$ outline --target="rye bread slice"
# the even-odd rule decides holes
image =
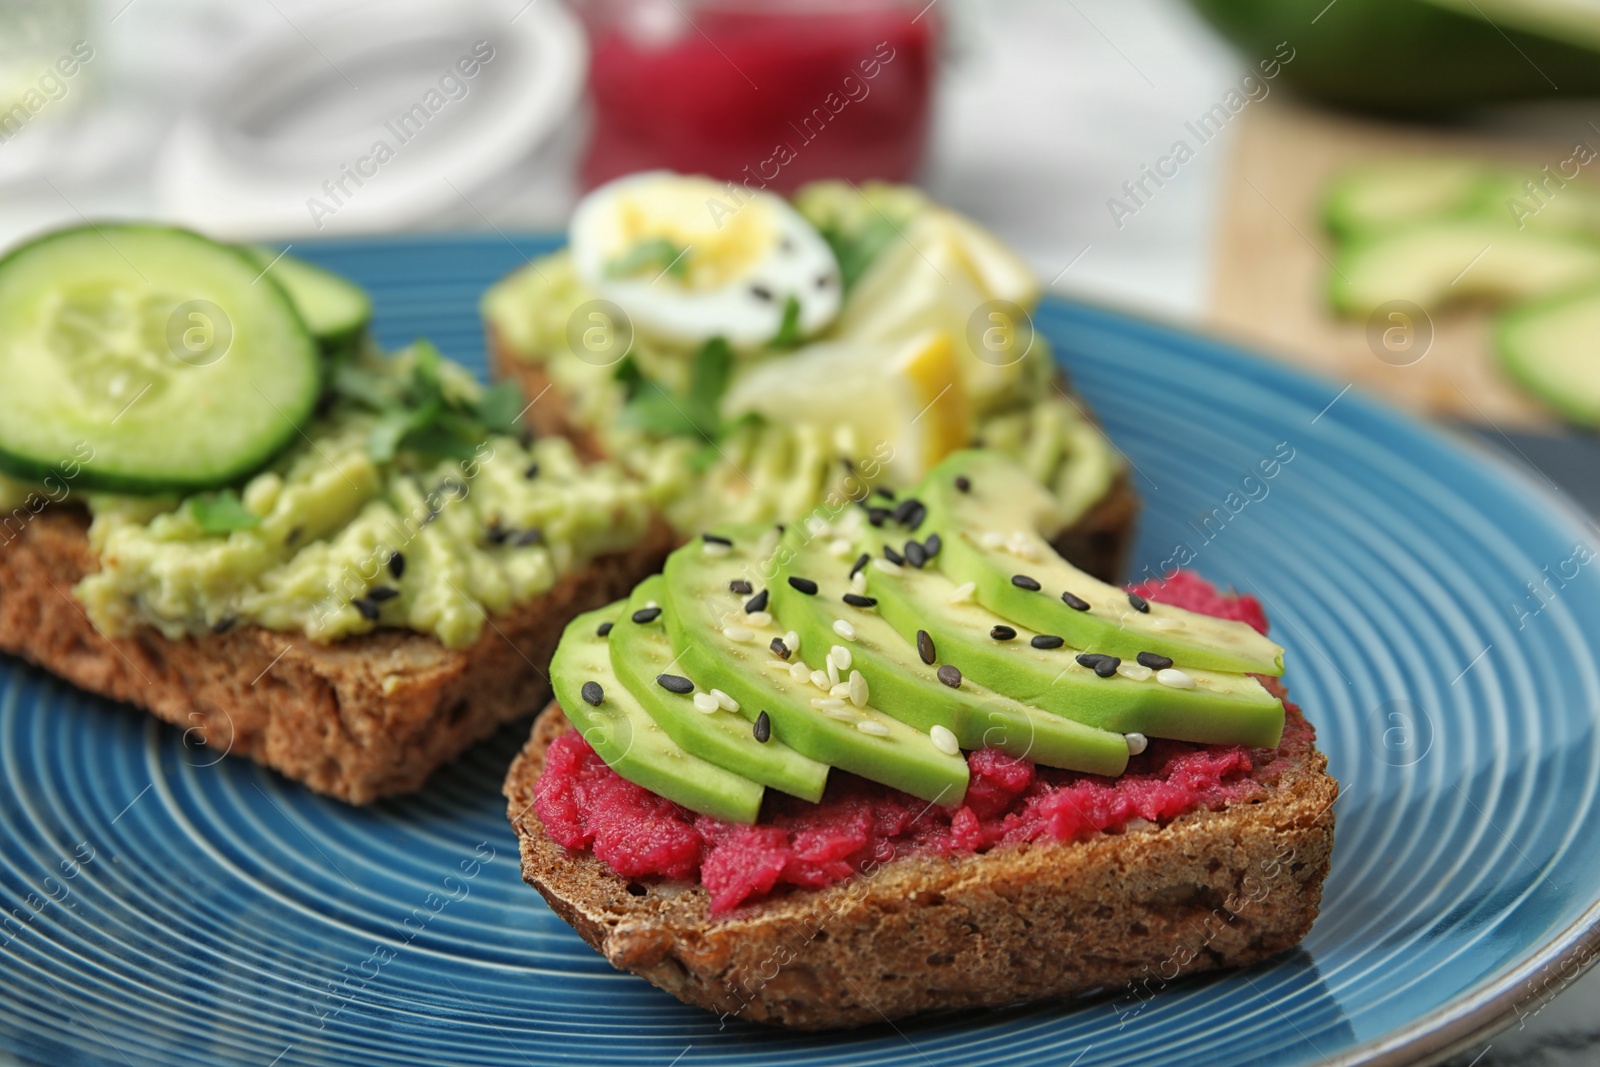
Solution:
[[[1180,975],[1252,964],[1295,945],[1316,919],[1332,846],[1336,782],[1325,773],[1326,760],[1308,739],[1257,799],[1075,843],[1037,842],[954,858],[906,855],[825,890],[797,890],[713,919],[706,890],[696,884],[628,881],[588,852],[571,853],[546,835],[532,805],[547,746],[572,725],[554,703],[543,711],[505,783],[509,817],[519,838],[523,878],[592,946],[617,968],[632,971],[686,1002],[727,1017],[803,1029],[848,1028],[932,1010],[995,1007],[1101,991],[1115,997],[1116,1011],[1132,1012]]]
[[[1061,555],[1094,576],[1109,582],[1120,582],[1133,541],[1140,502],[1126,470],[1118,473],[1110,489],[1078,522],[1052,539],[1052,544]],[[486,327],[486,343],[491,374],[497,379],[513,379],[527,396],[537,398],[524,415],[525,422],[540,436],[562,436],[571,440],[577,453],[587,462],[607,458],[602,440],[590,429],[574,422],[569,415],[576,407],[567,402],[541,363],[518,356],[490,323]]]
[[[97,565],[87,539],[88,517],[80,508],[50,506],[36,516],[0,552],[0,647],[89,691],[140,706],[223,752],[250,757],[320,792],[357,805],[419,788],[430,773],[509,720],[536,711],[550,696],[546,669],[565,624],[573,617],[624,595],[641,579],[660,569],[672,536],[659,520],[633,549],[594,560],[586,569],[563,578],[544,596],[490,621],[479,641],[464,650],[450,650],[426,634],[389,628],[329,644],[253,626],[174,641],[147,627],[126,637],[110,638],[96,630],[71,591],[78,580]]]

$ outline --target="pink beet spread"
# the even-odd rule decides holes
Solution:
[[[575,730],[550,744],[534,807],[547,833],[569,850],[589,849],[620,875],[631,878],[697,879],[709,892],[713,914],[721,914],[790,887],[822,888],[906,853],[953,855],[1039,839],[1066,841],[1121,830],[1137,819],[1160,823],[1192,811],[1253,799],[1315,740],[1312,728],[1290,703],[1284,738],[1276,751],[1156,740],[1116,779],[1040,767],[990,749],[968,753],[971,780],[962,805],[949,810],[835,769],[822,802],[816,805],[769,790],[758,825],[735,825],[687,810],[622,778],[609,768]],[[1265,634],[1266,618],[1254,597],[1222,593],[1199,576],[1179,571],[1165,580],[1131,587],[1146,598],[1245,622]],[[1281,695],[1276,679],[1261,680]]]

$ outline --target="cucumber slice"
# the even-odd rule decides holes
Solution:
[[[351,339],[369,323],[372,317],[372,306],[369,294],[349,280],[306,261],[265,246],[247,246],[243,250],[285,290],[310,331],[325,348],[333,348]]]
[[[1339,256],[1331,282],[1330,299],[1337,312],[1363,317],[1387,302],[1405,299],[1431,312],[1446,304],[1477,300],[1499,303],[1542,297],[1600,280],[1600,243],[1570,235],[1511,229],[1500,223],[1469,219],[1428,223],[1350,245]]]
[[[139,224],[104,224],[58,231],[19,247],[0,260],[0,380],[6,383],[6,403],[0,407],[0,470],[23,479],[41,479],[72,464],[76,487],[139,493],[200,490],[230,483],[260,467],[298,433],[320,393],[320,362],[314,340],[282,289],[273,284],[255,284],[260,269],[237,250],[181,229]]]
[[[1326,195],[1323,211],[1324,225],[1333,234],[1343,241],[1460,213],[1476,206],[1491,172],[1480,162],[1456,158],[1385,159],[1346,170],[1335,179]]]
[[[1513,310],[1501,317],[1496,329],[1496,349],[1503,367],[1523,387],[1576,424],[1600,427],[1600,357],[1596,354],[1595,339],[1600,336],[1600,290],[1584,290]]]

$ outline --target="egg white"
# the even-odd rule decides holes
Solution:
[[[779,332],[789,297],[799,302],[798,330],[806,338],[822,331],[839,315],[843,285],[837,260],[821,234],[783,198],[771,193],[724,187],[708,180],[657,170],[623,177],[593,190],[578,204],[569,229],[570,249],[576,276],[599,296],[621,306],[637,332],[688,346],[719,336],[736,348],[753,348],[771,341]],[[609,269],[639,241],[661,238],[684,250],[682,265],[669,271],[667,264],[619,278]]]

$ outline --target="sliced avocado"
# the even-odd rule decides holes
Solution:
[[[609,636],[611,659],[616,675],[655,721],[685,751],[752,780],[812,802],[820,801],[827,781],[829,765],[806,758],[774,738],[762,743],[754,737],[751,722],[739,713],[722,710],[705,713],[695,706],[695,695],[709,695],[710,685],[697,685],[695,691],[680,694],[662,687],[656,680],[662,674],[684,675],[687,669],[677,662],[660,613],[649,612],[648,603],[666,601],[664,579],[656,574],[636,587]]]
[[[965,677],[1025,703],[1103,730],[1211,744],[1242,744],[1252,747],[1276,747],[1284,725],[1284,706],[1252,676],[1182,668],[1195,684],[1191,689],[1174,688],[1156,679],[1152,671],[1135,669],[1131,656],[1122,666],[1143,679],[1130,678],[1120,673],[1104,678],[1076,660],[1081,649],[1066,645],[1052,649],[1035,648],[1030,641],[1036,634],[968,600],[952,599],[958,587],[949,577],[930,567],[921,570],[907,566],[896,575],[868,566],[867,594],[877,600],[876,611],[905,639],[914,641],[918,630],[926,630],[939,660],[957,665]],[[1016,636],[1001,641],[990,635],[996,625],[1009,626]]]
[[[564,712],[600,757],[622,777],[687,808],[731,822],[750,824],[756,821],[764,791],[762,785],[687,753],[656,723],[613,671],[608,641],[597,632],[603,623],[615,623],[625,606],[621,601],[575,618],[565,630],[551,664],[550,675],[554,694]],[[591,704],[584,693],[591,682],[600,689],[588,688],[588,696],[598,696],[598,704]]]
[[[915,533],[918,538],[939,532],[943,547],[935,563],[957,584],[973,582],[977,601],[1007,621],[1058,637],[1080,649],[1133,660],[1141,651],[1167,656],[1183,668],[1282,675],[1282,648],[1247,625],[1149,602],[1140,608],[1127,593],[1080,570],[1055,553],[1048,539],[1060,525],[1055,499],[1009,458],[991,452],[971,450],[952,454],[928,474],[918,495],[929,511]],[[888,527],[870,532],[888,538]],[[1088,609],[1074,610],[1071,597]]]
[[[871,606],[848,605],[841,597],[850,592],[847,561],[840,561],[797,528],[791,529],[783,544],[794,553],[782,572],[809,577],[817,583],[818,593],[809,596],[779,579],[769,584],[771,609],[782,625],[799,633],[802,649],[810,653],[836,645],[847,648],[853,665],[867,682],[870,697],[892,715],[925,732],[937,724],[950,729],[963,749],[993,748],[1040,764],[1114,777],[1124,772],[1129,754],[1126,738],[1120,733],[1091,727],[1065,717],[1035,709],[960,676],[955,688],[937,678],[937,664],[924,664],[913,645]],[[844,640],[833,628],[842,619],[855,635],[855,641]]]
[[[730,582],[760,590],[776,572],[771,555],[777,543],[776,530],[761,526],[737,526],[717,531],[731,543],[694,541],[670,555],[664,570],[667,598],[663,605],[667,630],[684,672],[725,691],[740,704],[740,714],[750,719],[767,712],[771,734],[801,754],[946,807],[959,804],[965,795],[969,769],[962,755],[942,753],[927,735],[871,706],[857,707],[847,699],[831,711],[815,702],[839,699],[791,675],[789,668],[802,660],[821,670],[827,649],[814,650],[804,645],[786,662],[770,649],[770,641],[784,632],[776,625],[754,626],[743,608],[749,594],[732,592]]]
[[[1513,309],[1501,318],[1496,329],[1496,346],[1502,365],[1522,386],[1576,424],[1600,427],[1600,378],[1594,374],[1593,342],[1600,328],[1600,290],[1587,289]]]

